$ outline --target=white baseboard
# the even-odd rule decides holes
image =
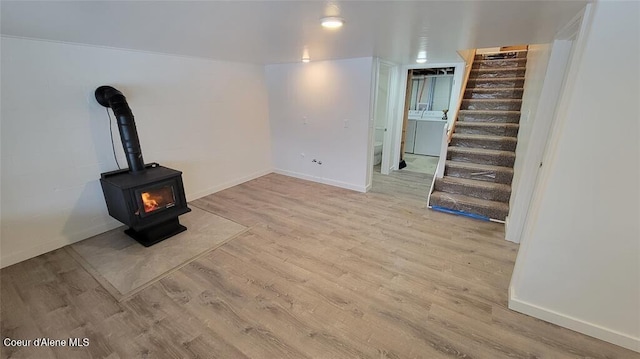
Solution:
[[[372,186],[372,184],[368,184],[365,188],[365,192],[369,192],[371,190]]]
[[[509,297],[509,309],[555,324],[595,338],[603,340],[640,353],[640,338],[635,338],[625,334],[591,323],[575,318],[520,300],[516,298]]]
[[[505,240],[515,243],[520,243],[525,222],[522,222],[527,218],[514,217],[510,215],[514,212],[511,206],[509,215],[505,218]]]
[[[65,236],[59,236],[51,240],[32,247],[2,256],[0,260],[0,269],[52,251],[85,239],[108,231],[123,225],[122,224],[114,220],[107,223],[103,223]]]
[[[365,193],[367,190],[367,186],[358,185],[350,183],[318,177],[286,170],[279,169],[275,169],[274,172],[280,174],[288,176],[311,181],[324,184],[356,191]]]
[[[192,193],[188,193],[186,196],[188,202],[201,198],[206,196],[229,188],[274,172],[273,169],[269,168],[270,169],[266,169],[252,173],[252,174],[235,179],[209,188]]]

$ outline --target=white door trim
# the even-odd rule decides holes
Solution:
[[[398,170],[398,160],[400,157],[400,151],[402,136],[402,128],[404,116],[406,94],[407,78],[408,70],[413,69],[423,69],[449,67],[455,67],[454,78],[454,83],[451,91],[450,104],[457,104],[460,93],[462,78],[464,73],[465,63],[461,60],[460,62],[444,63],[434,63],[419,65],[404,65],[399,68],[400,72],[398,78],[398,82],[395,105],[395,115],[393,116],[392,135],[391,170]],[[457,114],[457,109],[450,109],[448,115],[450,119]]]
[[[373,167],[375,144],[375,117],[377,94],[380,72],[380,66],[385,66],[389,67],[389,91],[386,99],[387,103],[387,122],[385,136],[383,140],[383,151],[382,158],[381,171],[384,175],[389,173],[389,167],[391,147],[391,130],[390,125],[392,122],[392,116],[394,112],[393,101],[397,91],[396,87],[397,65],[391,62],[386,61],[379,58],[374,58],[372,68],[370,102],[369,135],[368,147],[369,153],[367,163],[366,183],[367,183],[365,190],[368,191],[372,188]],[[385,155],[386,157],[386,174],[385,171]]]
[[[392,138],[391,133],[392,133],[391,129],[393,124],[394,104],[393,98],[395,98],[397,90],[396,82],[397,72],[397,66],[393,63],[382,60],[379,61],[380,65],[389,67],[389,82],[388,95],[386,99],[387,103],[386,110],[387,108],[385,130],[383,142],[383,149],[381,167],[381,173],[387,176],[390,172]]]

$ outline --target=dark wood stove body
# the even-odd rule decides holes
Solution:
[[[146,247],[148,247],[187,229],[179,223],[178,216],[190,212],[191,208],[188,208],[181,176],[182,172],[161,166],[156,163],[146,164],[144,171],[133,173],[127,169],[103,173],[100,180],[109,214],[116,219],[130,227],[124,232]]]

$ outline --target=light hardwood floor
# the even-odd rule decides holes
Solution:
[[[90,345],[84,348],[2,348],[2,357],[61,358],[87,357],[132,358],[467,358],[639,358],[640,354],[507,310],[507,290],[518,246],[503,240],[503,226],[434,212],[425,209],[425,196],[431,181],[428,175],[401,171],[390,176],[375,175],[373,190],[364,194],[271,174],[196,201],[190,204],[248,226],[250,230],[122,303],[117,302],[63,250],[58,250],[1,270],[1,336],[19,339],[89,337]]]

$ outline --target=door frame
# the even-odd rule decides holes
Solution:
[[[408,70],[450,67],[455,67],[450,99],[450,104],[457,104],[460,96],[461,87],[464,74],[465,64],[461,57],[459,62],[435,63],[405,65],[400,67],[400,73],[398,77],[398,82],[397,89],[404,89],[401,91],[397,91],[395,100],[396,106],[395,114],[393,117],[391,147],[392,151],[390,154],[390,159],[400,159],[400,150],[402,138],[402,129],[405,110],[405,102],[407,94],[405,90],[407,86]],[[457,108],[450,108],[448,114],[449,118],[454,118],[457,114]],[[390,170],[398,170],[399,161],[392,160]]]
[[[397,95],[397,84],[398,70],[399,66],[395,63],[378,58],[374,58],[372,69],[372,77],[370,99],[369,139],[368,144],[369,151],[367,167],[366,191],[370,190],[372,186],[373,168],[375,145],[375,117],[376,105],[380,71],[380,66],[388,66],[390,71],[389,87],[386,102],[387,100],[386,129],[383,141],[383,148],[381,168],[381,173],[385,174],[389,174],[388,164],[390,160],[391,145],[391,127],[393,114],[395,114],[394,99]]]
[[[381,173],[387,176],[390,172],[391,146],[391,130],[393,123],[393,114],[395,109],[393,100],[396,96],[397,88],[396,84],[397,82],[397,77],[398,67],[396,64],[383,60],[379,60],[379,66],[383,65],[388,66],[390,71],[389,78],[389,86],[387,98],[387,108],[385,130],[383,142],[383,147],[381,167]]]

